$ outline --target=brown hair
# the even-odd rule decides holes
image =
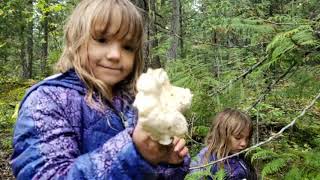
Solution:
[[[114,86],[114,88],[122,88],[132,95],[136,94],[135,84],[138,77],[141,73],[143,69],[144,63],[142,55],[143,39],[143,25],[142,18],[137,8],[128,0],[82,0],[74,10],[69,19],[65,29],[65,45],[64,50],[57,64],[57,69],[61,72],[65,72],[73,68],[84,83],[88,89],[86,97],[90,105],[94,105],[93,95],[94,96],[96,92],[98,99],[112,99],[112,90],[108,87],[100,80],[95,77],[91,68],[89,65],[89,61],[87,53],[87,46],[89,40],[107,32],[108,29],[112,20],[111,18],[114,11],[121,11],[121,25],[114,36],[118,38],[125,38],[128,34],[132,35],[131,39],[135,45],[135,53],[134,66],[132,72],[128,75],[126,79]],[[82,50],[86,52],[85,55],[81,55]],[[102,106],[101,102],[97,103]]]
[[[216,155],[216,158],[219,159],[228,156],[231,150],[231,144],[230,140],[231,136],[235,136],[241,134],[242,130],[249,127],[249,139],[251,139],[253,128],[252,122],[249,116],[242,112],[236,109],[226,108],[225,110],[217,114],[213,121],[209,132],[206,138],[206,143],[208,150],[205,155],[205,162],[207,163],[212,155]],[[223,165],[223,163],[219,163],[219,166]]]

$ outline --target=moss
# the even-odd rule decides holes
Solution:
[[[17,107],[22,99],[26,91],[29,87],[35,83],[35,81],[31,80],[25,82],[12,80],[13,81],[7,80],[9,81],[0,81],[0,88],[2,92],[1,91],[0,98],[0,129],[5,129],[12,128],[15,122],[15,120],[16,116],[13,116]]]

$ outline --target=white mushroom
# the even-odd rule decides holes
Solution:
[[[140,76],[137,82],[137,87],[138,93],[136,97],[134,102],[134,106],[138,108],[139,122],[142,125],[143,129],[150,133],[152,139],[156,140],[161,144],[166,145],[171,144],[173,136],[177,136],[182,137],[187,131],[187,123],[185,118],[182,113],[184,111],[191,106],[192,95],[190,90],[178,87],[171,85],[167,74],[164,70],[160,68],[161,69],[148,69],[148,71]]]

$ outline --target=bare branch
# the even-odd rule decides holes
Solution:
[[[267,143],[280,136],[285,130],[294,125],[297,120],[298,119],[302,117],[306,112],[306,111],[310,109],[320,97],[320,91],[317,96],[313,99],[309,105],[304,108],[302,112],[287,125],[284,127],[278,132],[272,136],[270,137],[266,140],[255,145],[245,149],[245,150],[239,152],[226,157],[220,159],[204,165],[192,167],[188,169],[192,170],[202,168],[215,164],[222,161],[230,158],[236,156],[245,152],[247,152],[256,148]]]

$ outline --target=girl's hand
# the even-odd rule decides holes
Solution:
[[[151,139],[150,134],[145,131],[142,128],[138,123],[133,133],[133,141],[141,155],[149,162],[154,165],[161,163],[178,164],[182,162],[184,157],[188,154],[188,149],[185,145],[185,141],[186,140],[175,137],[172,143],[172,144],[166,146],[162,145],[155,141]]]
[[[188,148],[185,146],[186,142],[183,138],[174,137],[173,143],[169,145],[171,150],[170,150],[168,155],[166,156],[167,158],[166,162],[170,164],[178,164],[182,162],[183,162],[183,158],[188,154]]]

